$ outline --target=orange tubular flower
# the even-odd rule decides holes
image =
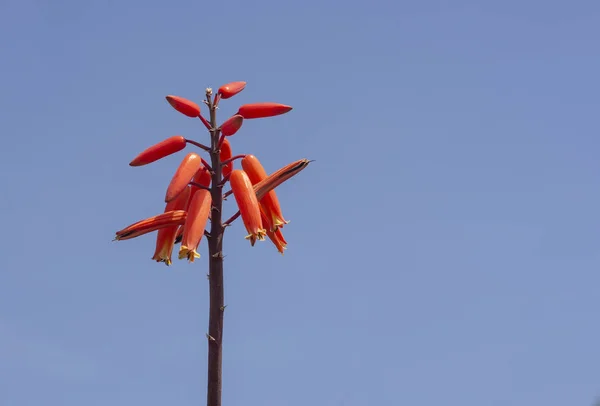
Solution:
[[[268,177],[254,185],[254,190],[259,201],[269,192],[307,167],[311,161],[306,159],[302,159],[289,164],[268,176]]]
[[[209,171],[203,166],[193,177],[192,182],[193,182],[206,187],[209,187],[211,182],[211,175]],[[191,194],[186,207],[185,210],[188,211],[192,200],[194,195],[198,190],[202,190],[202,188],[192,185],[191,186]],[[180,239],[183,234],[183,226],[178,235]],[[209,216],[210,219],[210,213]]]
[[[230,178],[230,185],[239,209],[244,224],[248,233],[249,233],[245,238],[250,240],[251,246],[254,246],[256,240],[264,240],[266,231],[263,227],[259,203],[253,189],[252,184],[246,173],[242,170],[232,170]]]
[[[194,262],[194,258],[199,258],[200,254],[197,253],[197,249],[204,234],[205,229],[211,209],[212,200],[210,192],[204,189],[200,189],[193,196],[189,209],[189,220],[185,223],[180,251],[179,252],[179,259],[187,258],[189,262]]]
[[[266,216],[266,222],[263,218],[263,223],[268,229],[268,230],[273,232],[288,223],[283,216],[275,190],[271,190],[259,201],[262,209]],[[254,185],[267,178],[267,174],[260,162],[254,155],[247,155],[241,161],[242,168],[246,172],[252,183]]]
[[[285,250],[287,246],[287,243],[283,237],[282,232],[281,234],[281,229],[278,229],[274,232],[268,229],[266,231],[267,236],[273,243],[279,252],[283,255]],[[261,216],[264,223],[268,221],[265,214],[261,209]]]
[[[172,263],[171,259],[172,255],[172,251],[175,243],[178,230],[181,226],[175,225],[173,226],[159,229],[157,233],[155,253],[152,258],[157,262],[163,262],[169,267]],[[191,192],[191,187],[188,186],[175,199],[167,203],[164,211],[167,212],[175,210],[184,210],[189,203],[188,202]]]
[[[241,115],[237,114],[231,117],[227,120],[221,125],[221,134],[225,136],[230,136],[235,134],[241,127],[244,119]]]
[[[211,182],[211,175],[209,171],[203,166],[201,167],[194,176],[191,181],[192,182],[205,187],[209,187]],[[195,192],[202,189],[202,188],[192,185],[191,186],[191,195],[185,210],[187,211],[192,199]]]
[[[202,167],[201,157],[195,153],[191,152],[185,156],[175,173],[167,189],[165,200],[167,203],[176,198],[186,187],[195,175]]]
[[[185,148],[186,144],[186,139],[182,136],[173,136],[162,141],[148,148],[142,152],[130,162],[129,166],[140,166],[148,164],[175,153]]]
[[[242,105],[239,109],[237,114],[241,115],[246,119],[265,118],[279,115],[284,114],[292,110],[292,107],[278,103],[270,102],[263,102],[259,103],[255,103]]]
[[[197,104],[187,99],[177,96],[171,95],[167,95],[166,99],[173,108],[179,112],[189,117],[195,118],[200,116],[200,106]]]
[[[218,89],[218,93],[222,99],[227,99],[241,92],[246,87],[246,82],[242,81],[236,81],[238,82],[233,82],[226,84],[222,86]]]
[[[130,225],[122,230],[116,232],[115,240],[128,240],[160,229],[165,227],[169,227],[184,224],[186,220],[186,212],[182,210],[174,210],[142,220]]]
[[[220,161],[223,162],[231,158],[232,158],[232,151],[231,146],[228,140],[225,138],[223,141],[221,148],[220,157]],[[223,177],[224,177],[230,174],[233,169],[233,161],[222,167],[222,173]]]

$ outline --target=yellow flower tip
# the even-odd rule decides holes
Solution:
[[[195,257],[196,258],[200,258],[200,254],[195,251],[196,250],[191,250],[187,247],[185,246],[181,246],[178,256],[178,259],[185,259],[187,258],[189,262],[194,262]]]
[[[272,226],[270,230],[272,232],[276,232],[279,228],[283,228],[285,225],[289,224],[290,221],[282,220],[279,218],[274,216],[272,219]]]
[[[157,262],[161,262],[165,263],[166,266],[168,266],[172,265],[172,263],[171,259],[168,254],[169,253],[156,253],[151,259]]]
[[[178,255],[178,259],[181,259],[179,260],[186,258],[189,251],[189,250],[187,247],[182,245],[180,248]]]
[[[267,234],[265,229],[259,229],[256,233],[252,233],[245,236],[245,240],[246,239],[250,240],[251,246],[254,246],[257,240],[260,241],[264,241]]]
[[[187,256],[188,262],[193,263],[196,258],[200,258],[200,254],[198,253],[194,250],[190,250],[187,254]]]

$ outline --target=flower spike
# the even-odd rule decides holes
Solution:
[[[171,258],[178,230],[182,226],[176,225],[173,226],[162,228],[158,230],[157,234],[155,251],[152,259],[158,262],[163,262],[169,267],[172,263]],[[167,212],[175,210],[186,210],[189,203],[189,199],[191,194],[191,186],[188,186],[173,200],[167,203],[164,211]]]
[[[197,253],[197,249],[204,234],[205,229],[211,209],[212,200],[210,192],[200,188],[194,195],[189,207],[189,217],[184,226],[181,247],[178,255],[179,259],[187,258],[189,262],[194,262],[194,258],[199,258],[200,254]]]
[[[275,190],[272,190],[267,193],[264,196],[259,202],[263,211],[266,216],[266,222],[263,218],[263,223],[268,230],[273,232],[288,223],[283,216]],[[267,178],[267,174],[260,162],[254,155],[246,155],[241,162],[242,167],[254,185]]]
[[[176,198],[187,186],[196,173],[202,168],[202,160],[200,156],[194,152],[190,152],[183,159],[175,173],[167,189],[165,200],[167,203]]]
[[[173,136],[162,141],[148,148],[136,156],[129,164],[131,166],[142,166],[151,163],[182,150],[186,145],[186,139],[182,136]]]
[[[182,210],[174,210],[136,222],[121,230],[116,232],[115,240],[119,241],[131,239],[160,229],[166,227],[174,226],[184,224],[186,220],[186,212]]]
[[[255,103],[242,105],[239,109],[237,114],[238,114],[244,117],[244,119],[248,119],[263,118],[275,116],[287,113],[293,109],[291,106],[284,105],[279,103],[267,102],[262,102],[260,103]]]
[[[179,112],[191,118],[195,118],[200,116],[200,106],[197,104],[189,100],[182,97],[171,95],[167,95],[166,99],[173,108]]]
[[[244,224],[248,233],[249,233],[245,238],[250,240],[251,246],[254,246],[256,240],[264,240],[267,231],[263,227],[259,204],[253,189],[252,184],[246,173],[240,169],[231,171],[230,181],[231,187],[241,215]]]

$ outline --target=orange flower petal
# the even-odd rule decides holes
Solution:
[[[184,224],[186,220],[187,213],[182,210],[174,210],[136,222],[121,230],[116,232],[115,240],[125,240],[134,238],[157,230],[166,227]]]
[[[242,170],[232,170],[230,178],[230,185],[239,209],[244,224],[248,233],[249,233],[245,238],[250,240],[251,245],[254,246],[256,240],[264,240],[266,232],[263,227],[259,203],[253,189],[252,184],[246,173]]]
[[[271,240],[279,252],[283,255],[287,245],[287,243],[283,237],[280,229],[274,232],[266,228],[266,233],[267,237]],[[268,221],[263,211],[261,211],[261,215],[264,222]]]
[[[175,153],[185,148],[186,144],[186,139],[182,136],[173,136],[162,141],[148,148],[142,152],[131,161],[129,165],[132,166],[140,166],[148,164]]]
[[[175,173],[167,189],[165,200],[167,203],[177,197],[186,187],[195,175],[202,167],[201,157],[195,153],[191,152],[185,156]]]
[[[305,159],[301,159],[285,166],[267,177],[258,183],[254,185],[254,190],[259,200],[260,200],[269,192],[307,167],[311,161]]]
[[[166,99],[173,108],[179,112],[189,117],[195,118],[200,116],[200,106],[197,104],[189,100],[182,97],[171,95],[167,95]]]
[[[189,218],[186,222],[184,227],[181,247],[179,253],[179,259],[188,258],[188,262],[193,262],[195,258],[199,258],[200,254],[197,253],[197,249],[204,234],[205,229],[211,209],[212,200],[210,192],[204,189],[199,189],[193,196],[189,209]]]

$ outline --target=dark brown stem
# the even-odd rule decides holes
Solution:
[[[223,199],[225,199],[233,193],[232,190],[230,190],[226,192],[222,195]]]
[[[221,165],[224,166],[233,161],[238,159],[242,159],[246,157],[245,153],[240,155],[233,156],[232,158],[231,158],[221,162]]]
[[[190,144],[194,145],[208,152],[210,151],[210,147],[206,146],[202,144],[192,140],[186,139],[186,142]]]
[[[209,318],[209,326],[207,338],[208,344],[208,371],[207,394],[207,406],[221,406],[222,380],[222,349],[224,301],[223,270],[223,235],[224,227],[222,223],[222,187],[218,187],[222,180],[222,171],[218,149],[219,133],[217,129],[216,109],[212,101],[212,89],[206,89],[206,98],[210,114],[211,152],[210,150],[212,173],[211,191],[212,201],[211,226],[208,240],[209,252],[209,299],[210,303]]]
[[[239,211],[237,211],[236,214],[235,214],[226,221],[223,224],[224,227],[226,227],[228,226],[240,216],[241,212]]]

